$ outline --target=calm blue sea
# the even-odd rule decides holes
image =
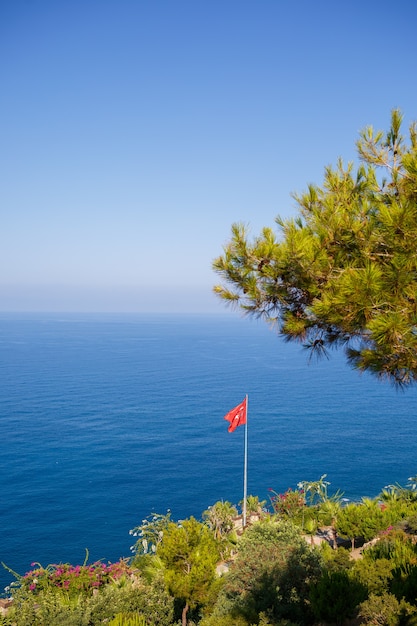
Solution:
[[[243,496],[243,427],[229,435],[223,415],[249,394],[249,439],[248,492],[267,500],[270,486],[280,492],[302,480],[316,480],[326,472],[333,492],[341,488],[350,499],[376,495],[387,483],[402,483],[417,473],[415,413],[417,390],[397,392],[389,385],[351,371],[336,352],[329,361],[310,362],[300,347],[283,343],[265,324],[233,315],[5,314],[0,314],[0,471],[1,481],[0,560],[21,574],[28,570],[32,561],[83,563],[87,547],[91,560],[114,560],[131,554],[129,530],[152,512],[164,513],[170,507],[174,520],[196,515],[221,498],[237,504]],[[0,568],[0,589],[10,582],[11,574]]]

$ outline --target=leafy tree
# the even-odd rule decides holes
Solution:
[[[338,515],[336,527],[339,533],[343,536],[351,539],[353,550],[355,538],[361,538],[368,542],[377,536],[379,532],[385,530],[389,524],[389,519],[386,513],[380,506],[377,501],[367,498],[363,498],[362,503],[358,504],[351,503],[341,509]]]
[[[356,579],[365,584],[371,594],[382,595],[389,592],[394,594],[400,602],[402,599],[416,606],[417,590],[417,549],[412,539],[402,531],[393,529],[382,534],[378,542],[364,551],[363,558],[355,563],[353,570]]]
[[[188,610],[205,604],[209,597],[210,588],[215,579],[215,570],[219,557],[219,547],[211,532],[207,526],[191,517],[178,525],[170,521],[164,533],[162,541],[158,548],[158,553],[165,567],[165,578],[170,591],[182,604],[182,625],[186,626]]]
[[[417,502],[417,492],[413,488],[408,486],[404,487],[397,483],[395,483],[384,487],[379,496],[380,499],[387,503],[398,502],[396,501],[411,502]]]
[[[361,536],[367,541],[369,541],[376,537],[381,531],[385,531],[389,525],[390,521],[386,511],[381,507],[379,502],[373,499],[364,497],[359,507],[362,512],[362,523]]]
[[[250,624],[257,623],[262,612],[275,624],[284,619],[307,624],[309,615],[308,595],[311,583],[320,576],[322,561],[318,551],[311,549],[301,535],[301,530],[288,521],[273,522],[269,521],[261,521],[248,528],[239,541],[237,558],[232,565],[219,598],[217,609],[213,615],[229,614],[236,616],[243,616]]]
[[[348,360],[354,367],[389,379],[399,385],[414,383],[417,378],[417,141],[417,124],[410,125],[408,145],[401,134],[402,113],[392,110],[390,130],[385,134],[368,127],[361,134],[357,146],[359,157],[362,162],[355,171],[351,162],[346,167],[340,159],[335,168],[326,166],[322,188],[312,184],[304,194],[294,196],[300,213],[293,219],[276,219],[282,237],[279,239],[271,228],[264,228],[260,236],[251,241],[243,224],[233,224],[231,240],[212,265],[224,282],[213,289],[226,302],[241,308],[245,313],[263,317],[276,324],[286,339],[300,341],[316,355],[327,354],[329,347],[344,347]]]
[[[323,474],[317,481],[302,481],[298,483],[298,488],[304,493],[309,505],[308,510],[305,514],[304,528],[307,534],[313,534],[313,526],[315,525],[316,529],[321,526],[330,526],[332,535],[333,544],[333,548],[337,550],[337,536],[336,525],[337,517],[341,507],[342,494],[339,489],[334,495],[329,495],[328,490],[330,482],[326,480],[327,475]]]
[[[351,503],[341,509],[337,521],[337,530],[339,534],[351,540],[351,546],[353,551],[355,539],[362,536],[362,530],[363,526],[362,521],[362,516],[360,506],[353,503]]]

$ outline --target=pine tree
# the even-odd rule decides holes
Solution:
[[[187,615],[189,610],[205,603],[208,599],[211,586],[215,579],[215,568],[220,556],[218,544],[207,526],[197,521],[193,516],[178,525],[171,521],[164,533],[163,539],[158,549],[158,553],[165,567],[165,578],[169,589],[173,596],[182,602],[182,625],[187,626]]]
[[[344,347],[349,362],[355,367],[389,379],[401,387],[417,381],[417,125],[411,124],[408,145],[401,134],[402,113],[392,110],[390,130],[385,134],[368,127],[361,134],[357,144],[360,163],[355,172],[352,162],[345,166],[340,159],[335,168],[326,167],[322,187],[310,185],[305,193],[294,196],[300,210],[296,218],[276,220],[281,233],[279,238],[271,228],[263,228],[261,235],[250,242],[246,227],[241,224],[233,224],[231,239],[212,266],[224,282],[213,289],[222,299],[247,313],[275,323],[286,339],[299,341],[315,355],[327,354],[330,347]]]

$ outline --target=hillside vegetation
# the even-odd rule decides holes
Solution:
[[[88,554],[83,565],[55,564],[44,566],[34,563],[30,571],[23,575],[16,574],[2,601],[1,626],[171,626],[277,626],[333,624],[417,624],[417,483],[411,478],[405,487],[397,484],[385,487],[375,499],[365,498],[355,503],[346,503],[339,492],[329,495],[325,474],[316,481],[303,482],[281,494],[270,490],[270,502],[260,502],[257,496],[249,496],[247,502],[248,522],[245,529],[237,507],[221,500],[202,513],[201,520],[193,518],[173,522],[170,512],[151,515],[129,533],[135,538],[132,558],[113,563],[88,563]]]

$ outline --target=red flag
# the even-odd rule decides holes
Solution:
[[[238,426],[246,424],[247,414],[247,400],[245,397],[245,400],[230,411],[224,416],[225,420],[229,421],[230,424],[228,428],[228,432],[233,432]]]

